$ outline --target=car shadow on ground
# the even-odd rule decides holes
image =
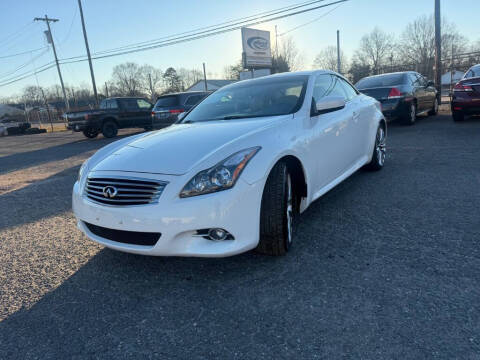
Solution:
[[[33,222],[62,213],[71,209],[71,197],[73,185],[80,166],[76,166],[66,169],[47,178],[33,182],[26,186],[0,195],[0,231],[5,228],[21,225]]]
[[[0,175],[9,172],[24,169],[33,166],[37,166],[49,162],[63,160],[82,153],[98,149],[114,141],[133,135],[140,133],[141,132],[136,132],[118,136],[112,139],[101,138],[97,139],[88,139],[74,140],[73,137],[71,142],[35,150],[17,153],[0,157]],[[23,144],[16,146],[24,146]]]
[[[227,356],[235,351],[247,355],[250,351],[254,351],[250,357],[255,358],[263,351],[281,356],[285,354],[280,346],[276,351],[274,345],[284,343],[287,331],[272,337],[272,327],[291,324],[299,327],[298,316],[309,322],[316,322],[315,315],[323,300],[314,294],[319,291],[334,297],[340,295],[337,288],[325,287],[325,280],[331,277],[352,284],[350,267],[360,265],[349,264],[335,253],[340,250],[340,256],[348,258],[355,239],[333,236],[338,228],[338,217],[349,216],[341,211],[330,211],[341,205],[354,191],[359,178],[365,177],[365,173],[359,172],[314,204],[303,214],[296,233],[297,246],[286,257],[269,257],[252,252],[221,259],[147,257],[103,249],[93,257],[71,277],[28,309],[21,309],[0,323],[0,352],[7,358],[65,358],[77,353],[81,357],[125,357],[136,355],[182,358],[191,356],[202,343],[211,349],[210,354],[203,348],[198,357]],[[315,228],[314,236],[300,234],[313,232],[306,229]],[[316,221],[320,213],[324,215],[322,222]],[[319,242],[320,233],[329,236]],[[330,214],[323,213],[326,206]],[[260,337],[254,341],[253,334]],[[313,275],[305,277],[305,272]],[[316,337],[312,334],[303,337]]]

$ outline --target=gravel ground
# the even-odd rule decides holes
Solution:
[[[104,139],[86,140],[79,134],[59,133],[0,138],[0,359],[162,358],[181,359],[379,358],[424,359],[480,359],[480,250],[478,244],[480,232],[479,210],[480,198],[480,119],[454,124],[447,115],[419,119],[415,126],[405,127],[393,124],[389,128],[387,165],[380,173],[358,172],[312,205],[301,218],[293,250],[286,257],[274,258],[251,253],[224,259],[158,258],[138,256],[111,251],[89,241],[76,229],[70,206],[71,188],[81,161],[109,141]]]

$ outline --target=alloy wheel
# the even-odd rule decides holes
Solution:
[[[287,204],[286,208],[287,228],[287,249],[292,244],[293,230],[293,219],[294,215],[293,202],[293,198],[291,180],[290,174],[287,174]]]
[[[381,125],[378,129],[376,139],[376,147],[375,152],[376,150],[376,156],[378,164],[378,165],[383,166],[385,161],[386,153],[386,146],[385,131]]]

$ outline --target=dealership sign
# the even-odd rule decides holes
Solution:
[[[270,32],[266,31],[247,28],[242,28],[241,31],[242,35],[243,55],[243,64],[245,68],[268,68],[272,66],[272,60],[270,42]]]

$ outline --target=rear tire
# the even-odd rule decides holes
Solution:
[[[437,114],[438,112],[438,106],[439,108],[438,100],[436,97],[434,101],[433,107],[428,113],[428,115],[432,116]]]
[[[114,121],[108,120],[103,123],[102,129],[102,133],[105,138],[112,138],[116,136],[118,132],[118,128],[116,123]]]
[[[84,130],[83,131],[84,136],[91,139],[97,137],[99,133],[99,131],[95,129],[91,128],[88,128]]]
[[[404,124],[407,125],[411,125],[415,124],[416,120],[416,112],[417,108],[415,102],[411,102],[408,113],[404,116],[403,121]]]
[[[285,163],[279,162],[274,167],[268,177],[262,197],[260,219],[260,240],[256,250],[261,253],[274,256],[285,255],[292,245],[293,235],[293,230],[296,211],[296,198],[294,190],[292,186],[291,177]]]
[[[453,111],[452,114],[453,119],[455,122],[459,122],[464,120],[464,114],[462,112],[458,111]]]

